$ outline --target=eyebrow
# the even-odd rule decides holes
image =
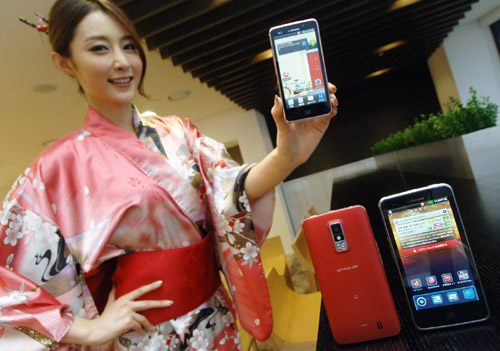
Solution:
[[[97,35],[95,36],[91,36],[85,39],[85,41],[102,40],[107,40],[105,41],[110,40],[105,36],[101,35]]]
[[[99,40],[109,41],[109,39],[107,36],[103,35],[93,35],[95,36],[91,36],[85,39],[85,42]],[[133,39],[132,35],[126,35],[119,39],[122,40],[133,40]]]

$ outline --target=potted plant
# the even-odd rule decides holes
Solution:
[[[496,126],[498,106],[490,102],[488,97],[477,98],[477,91],[470,87],[471,99],[464,105],[454,98],[450,98],[446,113],[439,112],[434,114],[422,115],[416,119],[414,124],[379,141],[372,146],[371,150],[375,157],[378,169],[388,169],[406,172],[432,174],[456,177],[475,178],[480,174],[484,174],[488,164],[500,157],[495,150],[499,150],[500,128],[488,128]]]
[[[391,134],[387,137],[380,140],[371,147],[371,151],[375,155],[445,139],[459,136],[496,125],[496,121],[498,112],[498,106],[490,102],[488,97],[476,98],[477,91],[470,87],[471,98],[466,105],[462,105],[457,99],[450,97],[451,103],[447,103],[447,111],[444,115],[441,111],[435,114],[423,115],[416,119],[414,124],[401,131]]]

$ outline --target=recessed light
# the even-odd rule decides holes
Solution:
[[[406,44],[406,41],[402,40],[399,40],[380,47],[374,52],[377,54],[379,54],[379,56],[385,52]]]
[[[367,75],[365,78],[370,78],[374,77],[379,76],[388,72],[392,70],[392,68],[387,68],[379,70]]]
[[[168,100],[173,101],[180,101],[186,99],[191,93],[191,91],[187,90],[180,90],[175,92],[174,92],[169,95],[168,96]]]
[[[56,90],[58,88],[53,84],[39,84],[34,87],[34,91],[36,92],[43,93],[52,92]]]
[[[273,54],[271,49],[268,49],[254,56],[252,63],[256,63],[269,59],[273,57]]]
[[[390,11],[409,6],[422,0],[398,0],[393,3],[389,10],[391,10]]]

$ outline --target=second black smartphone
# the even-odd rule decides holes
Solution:
[[[446,184],[437,184],[385,197],[380,200],[379,206],[389,238],[390,245],[397,263],[413,319],[418,329],[433,329],[482,321],[488,318],[489,310],[465,231],[452,188]]]

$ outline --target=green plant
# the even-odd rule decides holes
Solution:
[[[488,97],[477,98],[477,92],[471,87],[469,90],[471,94],[471,98],[466,105],[462,105],[457,99],[450,97],[451,102],[447,104],[447,110],[446,114],[439,112],[435,114],[421,115],[420,118],[415,118],[415,123],[401,131],[391,134],[387,137],[382,139],[374,144],[371,148],[372,154],[379,154],[419,145],[444,139],[458,136],[489,127],[495,126],[498,112],[498,106],[490,102]]]

